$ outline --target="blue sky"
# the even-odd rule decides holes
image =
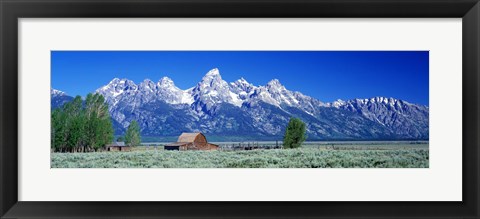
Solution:
[[[378,96],[392,97],[405,100],[412,103],[429,105],[429,51],[51,51],[51,77],[52,87],[65,92],[72,96],[79,95],[83,96],[106,84],[114,78],[128,78],[138,84],[146,78],[156,82],[163,76],[169,76],[179,88],[186,89],[195,86],[210,69],[218,68],[223,79],[230,83],[242,77],[254,85],[264,85],[274,78],[278,79],[287,89],[301,92],[325,102],[329,102],[339,99],[368,98]]]

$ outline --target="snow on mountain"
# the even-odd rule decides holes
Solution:
[[[202,114],[207,113],[212,110],[215,110],[215,106],[222,103],[227,103],[239,107],[241,106],[243,102],[239,96],[239,95],[231,91],[231,88],[227,82],[223,80],[218,69],[216,68],[209,71],[202,79],[191,91],[192,96],[194,101],[191,106],[192,109]]]
[[[106,85],[94,91],[103,95],[109,105],[110,112],[114,120],[124,128],[128,127],[132,119],[132,115],[140,116],[140,114],[148,115],[143,108],[144,107],[149,104],[154,104],[160,102],[164,102],[165,104],[178,105],[191,104],[193,100],[189,94],[189,91],[184,91],[175,86],[175,85],[171,79],[167,77],[163,77],[156,83],[155,83],[149,79],[146,79],[137,85],[133,81],[126,79],[121,79],[115,78]],[[147,125],[146,121],[143,125]]]
[[[98,93],[102,94],[105,98],[107,103],[111,106],[115,106],[122,100],[126,97],[132,96],[136,94],[138,87],[133,81],[127,79],[123,79],[115,78],[106,85],[96,90],[96,93]]]
[[[337,100],[330,104],[330,106],[341,109],[343,109],[358,113],[371,120],[379,123],[391,129],[396,133],[412,136],[412,138],[428,138],[429,134],[428,130],[429,124],[429,108],[426,106],[412,104],[408,102],[394,98],[380,97],[374,97],[367,99],[355,99],[347,101]]]
[[[238,95],[238,99],[244,101],[250,97],[257,88],[257,87],[253,85],[247,81],[242,77],[236,81],[230,83],[230,88],[231,92],[237,95]]]
[[[290,91],[275,78],[265,85],[255,86],[243,78],[229,83],[223,80],[219,70],[215,68],[206,73],[202,79],[193,87],[185,90],[179,89],[169,77],[162,77],[157,83],[147,79],[137,85],[132,80],[115,78],[106,85],[95,91],[102,94],[109,105],[111,115],[118,132],[125,131],[132,120],[138,121],[143,135],[148,136],[175,136],[182,132],[198,131],[220,136],[227,136],[238,135],[240,139],[245,138],[272,138],[277,139],[282,135],[290,117],[299,117],[307,124],[307,134],[311,140],[316,139],[428,139],[428,107],[409,103],[405,101],[392,98],[377,97],[368,99],[338,100],[331,103],[325,103],[319,100],[296,91]],[[53,107],[54,95],[61,95],[65,93],[51,89]]]
[[[241,107],[245,103],[249,105],[256,105],[259,101],[280,107],[283,105],[300,108],[310,114],[315,113],[315,106],[324,105],[322,102],[297,92],[293,92],[286,89],[277,79],[273,79],[264,86],[255,86],[248,82],[243,78],[231,83],[228,83],[222,79],[219,70],[216,68],[209,71],[196,86],[186,90],[179,89],[170,78],[166,77],[161,78],[156,84],[147,78],[137,86],[133,81],[126,79],[121,79],[115,78],[106,85],[95,91],[105,96],[106,100],[111,106],[115,106],[121,102],[127,102],[127,105],[138,106],[142,104],[160,100],[170,104],[188,104],[196,113],[207,114],[219,104],[222,103],[231,104],[237,107]]]
[[[250,96],[251,102],[258,101],[262,101],[270,104],[279,107],[283,104],[290,106],[297,106],[299,102],[294,96],[293,92],[289,91],[280,83],[278,79],[274,79],[268,82],[266,86],[260,86],[254,90],[253,94]]]
[[[156,95],[157,93],[158,98],[170,104],[187,104],[189,105],[193,103],[193,98],[188,90],[186,91],[180,89],[180,88],[176,87],[174,83],[171,79],[167,77],[162,77],[157,84],[157,90]]]
[[[54,109],[55,109],[64,105],[64,104],[73,100],[73,97],[67,95],[65,92],[51,88],[50,97],[51,95],[51,108]]]
[[[190,104],[194,101],[189,95],[187,91],[184,91],[175,86],[175,85],[171,79],[167,77],[163,77],[156,83],[148,79],[146,79],[137,86],[133,81],[126,79],[121,79],[115,78],[106,85],[94,91],[103,95],[108,103],[112,106],[116,105],[120,102],[128,101],[130,105],[139,105],[144,103],[148,103],[152,101],[162,100],[170,104]]]
[[[50,91],[51,89],[51,96],[63,96],[67,95],[65,92],[51,88]]]
[[[274,79],[267,83],[265,87],[268,92],[269,93],[271,98],[279,105],[283,103],[289,106],[297,106],[299,102],[295,97],[294,98],[293,92],[289,91],[282,85],[278,79]]]
[[[327,106],[324,103],[314,98],[310,97],[298,92],[287,90],[285,86],[281,84],[278,79],[273,79],[264,86],[260,86],[253,90],[253,92],[248,100],[247,100],[250,106],[254,105],[259,102],[264,102],[281,108],[284,107],[292,107],[300,109],[309,114],[312,115],[316,114],[318,111],[318,107]]]

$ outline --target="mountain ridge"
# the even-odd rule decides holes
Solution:
[[[428,139],[428,107],[389,97],[375,97],[363,99],[341,100],[326,103],[297,91],[290,91],[277,79],[273,79],[265,85],[255,86],[243,78],[229,83],[223,80],[218,69],[214,67],[193,87],[185,90],[179,89],[169,77],[162,77],[156,84],[148,78],[136,85],[132,80],[115,78],[106,85],[99,88],[94,92],[103,94],[108,104],[112,118],[118,126],[116,130],[124,131],[132,120],[136,120],[140,123],[142,134],[146,136],[174,136],[182,132],[188,132],[199,131],[208,134],[222,136],[243,134],[248,139],[262,138],[279,139],[282,135],[290,117],[300,117],[307,125],[307,135],[309,139],[322,140],[349,139],[353,140],[370,139]],[[52,95],[52,102],[59,96]]]

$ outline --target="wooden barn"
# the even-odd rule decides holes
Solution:
[[[124,144],[126,143],[123,142],[114,142],[111,144],[109,144],[105,146],[105,150],[108,151],[131,151],[131,147]]]
[[[218,145],[208,143],[206,137],[201,133],[182,133],[178,138],[177,142],[166,144],[164,147],[165,150],[178,150],[182,151],[189,150],[216,150],[218,149]]]

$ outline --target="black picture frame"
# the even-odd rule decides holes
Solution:
[[[98,1],[90,0],[0,0],[1,37],[0,112],[0,214],[2,218],[195,218],[346,218],[479,218],[479,184],[479,107],[479,96],[480,32],[480,6],[477,0],[238,0],[120,0],[116,1],[102,0]],[[89,18],[180,17],[204,17],[221,18],[232,17],[285,18],[301,17],[396,18],[462,18],[462,48],[463,60],[462,64],[463,138],[463,202],[457,202],[24,202],[18,201],[18,62],[18,18],[71,18],[73,17]]]

